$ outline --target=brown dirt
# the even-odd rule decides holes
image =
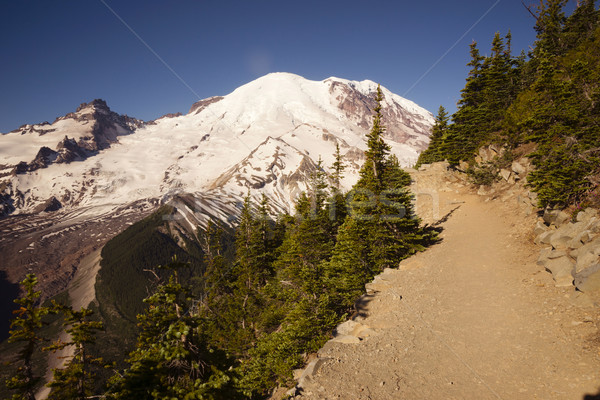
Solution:
[[[443,226],[442,242],[402,262],[399,269],[387,270],[367,286],[369,293],[360,300],[360,313],[354,319],[352,332],[339,336],[326,344],[301,379],[296,399],[584,399],[586,394],[598,395],[600,384],[599,308],[573,288],[556,288],[550,274],[535,264],[540,248],[532,244],[532,231],[536,216],[523,214],[515,201],[485,198],[474,194],[459,182],[450,184],[431,174],[419,173],[415,175],[418,187],[419,213],[428,221],[437,220],[451,212]]]

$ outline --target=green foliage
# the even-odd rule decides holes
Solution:
[[[444,142],[448,129],[449,116],[444,107],[440,105],[431,134],[428,148],[419,155],[415,168],[417,168],[423,164],[428,164],[441,161],[444,161],[444,154],[442,150],[442,145]]]
[[[538,194],[539,206],[563,207],[582,201],[598,186],[600,173],[600,124],[598,118],[600,112],[600,15],[593,0],[582,0],[569,18],[564,15],[565,0],[541,0],[535,11],[537,39],[527,61],[523,52],[518,58],[511,57],[510,32],[503,40],[498,33],[493,39],[490,57],[481,57],[475,43],[471,44],[471,68],[456,111],[440,143],[437,126],[429,148],[422,154],[420,162],[447,159],[455,165],[462,161],[472,161],[478,147],[490,143],[504,143],[513,148],[525,143],[535,143],[535,150],[529,155],[536,169],[528,177],[529,184]],[[489,184],[495,180],[497,169],[493,164],[472,168],[469,172],[476,183]]]
[[[42,327],[43,317],[49,313],[50,308],[38,305],[38,302],[41,292],[35,290],[38,280],[34,274],[28,274],[21,283],[26,293],[20,298],[16,299],[15,302],[19,307],[14,312],[16,317],[11,321],[9,343],[20,343],[22,347],[19,353],[19,365],[15,368],[12,376],[6,380],[6,384],[7,388],[15,392],[11,399],[35,400],[35,387],[42,377],[34,375],[32,360],[34,353],[38,348],[43,339],[40,335],[40,331]]]
[[[85,308],[75,311],[69,306],[53,302],[53,307],[55,312],[63,314],[65,331],[69,336],[70,340],[66,342],[59,341],[43,349],[49,351],[63,350],[68,347],[72,348],[73,353],[66,362],[64,368],[53,369],[53,380],[47,385],[52,389],[47,399],[57,400],[62,399],[67,400],[76,399],[83,400],[94,394],[94,382],[95,374],[91,368],[95,366],[102,368],[107,366],[101,358],[95,358],[88,353],[88,346],[96,341],[96,332],[103,329],[103,324],[99,321],[91,320],[92,310]]]
[[[201,323],[198,305],[191,296],[191,289],[179,283],[178,270],[186,266],[174,259],[166,268],[172,271],[167,282],[159,285],[155,293],[145,300],[149,306],[145,313],[138,316],[139,324],[141,329],[136,349],[131,353],[128,361],[130,367],[125,374],[114,379],[110,397],[118,399],[163,399],[167,398],[190,399],[207,399],[216,398],[214,392],[227,384],[229,380],[214,364],[209,366],[206,361],[210,356],[200,327]]]

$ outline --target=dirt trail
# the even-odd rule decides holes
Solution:
[[[453,186],[425,174],[416,174],[419,197],[419,213],[429,220],[451,213],[443,224],[442,242],[400,264],[400,269],[387,270],[367,286],[368,292],[361,304],[360,315],[338,328],[340,334],[321,349],[300,380],[299,399],[583,399],[586,394],[598,395],[600,384],[600,345],[598,333],[599,313],[582,294],[571,288],[556,288],[550,274],[535,264],[539,249],[531,243],[534,216],[525,217],[511,202],[487,201],[458,184]],[[431,208],[433,198],[440,209]]]

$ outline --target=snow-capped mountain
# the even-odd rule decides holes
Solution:
[[[8,282],[16,283],[28,272],[35,272],[40,279],[40,289],[48,296],[58,293],[69,284],[84,257],[103,246],[108,240],[164,203],[175,206],[174,228],[193,232],[210,217],[234,223],[244,196],[250,191],[253,196],[268,195],[274,210],[292,211],[295,197],[305,189],[320,157],[326,169],[333,163],[335,147],[338,143],[347,166],[342,184],[348,189],[355,181],[364,157],[365,137],[371,124],[377,84],[370,81],[357,82],[334,78],[314,82],[289,73],[273,73],[251,82],[227,95],[205,99],[193,104],[187,115],[169,114],[154,121],[145,122],[115,113],[100,99],[81,105],[76,111],[49,123],[23,126],[0,137],[0,255],[0,285],[3,272]],[[414,164],[420,150],[426,147],[434,118],[428,111],[382,87],[384,98],[382,106],[387,141],[403,165]]]
[[[28,213],[45,209],[42,205],[51,201],[54,208],[96,207],[111,204],[116,206],[150,198],[167,199],[175,193],[204,193],[217,190],[228,195],[243,196],[250,188],[268,194],[280,208],[290,209],[297,194],[306,189],[306,179],[318,158],[322,157],[325,167],[332,164],[336,142],[352,167],[346,171],[345,185],[349,186],[355,181],[362,151],[365,147],[364,136],[370,127],[376,84],[370,81],[357,82],[336,78],[313,82],[289,73],[273,73],[242,86],[226,96],[209,98],[195,103],[187,115],[169,116],[147,123],[113,113],[101,99],[82,105],[76,111],[49,124],[26,125],[0,137],[0,187],[4,202],[4,213]],[[419,151],[426,147],[433,117],[427,110],[382,88],[384,94],[383,109],[387,140],[403,165],[414,164]]]

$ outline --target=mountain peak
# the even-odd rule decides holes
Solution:
[[[88,103],[81,103],[79,106],[76,110],[76,112],[79,112],[84,110],[88,108],[96,109],[100,109],[107,112],[110,112],[110,109],[107,104],[105,100],[101,99],[95,99]]]

